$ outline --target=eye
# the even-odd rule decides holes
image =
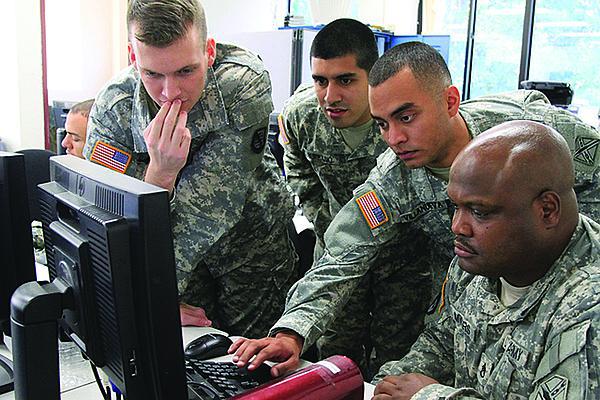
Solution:
[[[409,123],[410,122],[415,118],[415,114],[404,114],[406,115],[401,115],[399,118],[401,122],[405,123]]]
[[[181,75],[189,75],[193,73],[194,71],[194,69],[190,67],[186,68],[184,68],[178,71],[178,74]]]
[[[314,80],[316,86],[322,87],[327,86],[327,82],[328,83],[326,79],[318,77],[314,78]]]
[[[387,122],[380,120],[375,120],[376,124],[380,130],[381,131],[387,130],[387,126],[388,126]]]
[[[486,217],[489,213],[485,211],[480,210],[473,208],[471,210],[472,215],[479,219],[482,219]]]
[[[341,85],[346,86],[350,85],[353,81],[351,78],[340,78],[339,82],[340,82]]]
[[[145,76],[149,78],[155,78],[159,77],[159,74],[155,72],[146,70],[145,69],[144,74]]]

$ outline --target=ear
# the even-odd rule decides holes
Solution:
[[[208,66],[211,67],[213,66],[216,56],[216,43],[214,39],[215,38],[207,38],[206,47],[206,56],[208,60]]]
[[[132,46],[131,42],[128,42],[127,48],[128,52],[129,64],[134,64],[137,69],[135,53]]]
[[[460,94],[458,89],[455,85],[451,85],[445,90],[445,94],[447,106],[447,111],[450,117],[454,117],[458,113],[460,102]]]
[[[559,224],[561,215],[561,200],[559,194],[553,191],[544,191],[535,199],[536,206],[539,212],[540,220],[543,226],[547,229],[551,229],[555,227]]]

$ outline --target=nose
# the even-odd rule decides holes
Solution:
[[[341,101],[341,93],[338,89],[336,85],[332,83],[330,83],[327,87],[325,95],[325,100],[326,104],[333,104],[337,102]]]
[[[181,95],[181,91],[177,79],[174,77],[167,76],[164,80],[163,91],[162,89],[162,94],[166,99],[168,101],[172,101],[176,99]]]
[[[67,133],[61,142],[61,146],[66,149],[69,150],[72,148],[72,144],[68,134]]]
[[[389,124],[388,131],[384,133],[384,138],[389,146],[396,146],[403,143],[407,142],[408,138],[407,134],[403,130],[402,128],[394,124]]]
[[[468,222],[468,217],[464,215],[466,213],[458,207],[454,213],[452,220],[451,229],[454,234],[458,236],[471,237],[472,235],[472,230],[470,225]]]

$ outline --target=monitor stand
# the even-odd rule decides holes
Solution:
[[[13,372],[12,363],[9,359],[1,355],[0,356],[0,395],[14,390],[14,376]]]

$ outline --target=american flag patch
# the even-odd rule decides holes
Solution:
[[[131,155],[106,143],[100,141],[95,144],[92,152],[90,160],[120,173],[125,173],[131,160]]]
[[[363,214],[371,229],[374,229],[382,225],[389,220],[383,208],[379,199],[374,191],[370,191],[355,199],[360,208]]]
[[[281,143],[285,145],[289,144],[289,139],[287,136],[285,129],[285,123],[284,123],[282,114],[279,114],[277,118],[278,122],[279,130],[279,134],[281,138]]]

